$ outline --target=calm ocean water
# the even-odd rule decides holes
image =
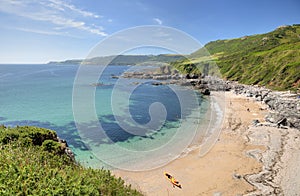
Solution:
[[[155,86],[151,85],[151,81],[144,81],[132,79],[125,79],[115,90],[114,87],[118,79],[110,77],[113,75],[120,75],[130,67],[126,66],[110,66],[105,69],[99,80],[103,85],[97,87],[90,85],[85,88],[96,88],[95,99],[95,104],[97,116],[105,133],[107,138],[102,138],[88,143],[82,140],[74,121],[72,106],[72,99],[73,83],[77,72],[78,66],[74,65],[0,65],[0,123],[8,126],[25,125],[32,125],[52,129],[58,132],[59,137],[67,140],[70,146],[75,153],[76,159],[86,165],[94,167],[100,167],[99,162],[99,158],[104,152],[113,153],[113,144],[129,150],[148,151],[159,148],[173,138],[176,131],[181,125],[184,120],[188,126],[195,126],[193,127],[185,127],[186,131],[193,130],[199,121],[198,116],[205,113],[205,104],[197,94],[197,104],[201,105],[201,110],[194,111],[196,105],[188,105],[182,110],[178,96],[169,86]],[[166,120],[153,134],[153,130],[146,130],[145,135],[139,136],[129,133],[117,122],[116,116],[120,119],[131,116],[134,121],[142,125],[150,121],[149,108],[151,104],[157,102],[161,104],[166,108]],[[129,115],[121,106],[129,101],[122,96],[130,85],[137,86],[130,96],[129,102]],[[113,111],[111,105],[113,88],[118,96],[115,100],[119,107]],[[128,161],[122,154],[115,153],[120,162]],[[90,150],[101,149],[97,155]],[[138,81],[141,85],[136,85]]]

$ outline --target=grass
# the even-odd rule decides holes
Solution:
[[[61,147],[59,143],[52,139],[56,138],[56,133],[50,130],[34,127],[23,127],[9,128],[2,126],[0,128],[0,142],[1,146],[0,155],[0,195],[142,195],[138,191],[131,189],[130,186],[124,185],[124,181],[120,178],[115,178],[108,170],[85,168],[73,161],[67,156],[59,151],[52,150]],[[51,138],[44,136],[51,136]]]
[[[256,84],[266,86],[269,88],[279,90],[296,90],[300,88],[300,25],[293,25],[289,26],[280,27],[273,31],[268,33],[227,40],[219,40],[208,43],[202,48],[190,55],[188,60],[177,61],[177,62],[171,64],[176,68],[183,73],[186,73],[190,70],[184,67],[189,67],[192,62],[195,68],[199,64],[211,64],[215,63],[219,69],[223,78],[236,81],[247,84]],[[206,59],[212,59],[210,61]]]

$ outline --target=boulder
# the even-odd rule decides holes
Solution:
[[[210,91],[207,87],[206,89],[204,89],[200,92],[204,95],[208,95],[206,96],[210,95]]]

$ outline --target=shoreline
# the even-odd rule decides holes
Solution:
[[[254,191],[254,186],[250,184],[245,180],[241,176],[251,173],[259,172],[262,165],[252,158],[244,156],[245,142],[241,135],[228,129],[232,128],[236,131],[239,126],[240,121],[236,119],[232,118],[233,114],[227,107],[232,100],[226,92],[226,99],[217,100],[221,104],[227,104],[224,113],[224,118],[221,135],[216,143],[205,156],[199,157],[199,150],[193,150],[183,157],[177,159],[161,168],[149,171],[141,172],[132,172],[117,170],[112,171],[114,174],[123,178],[126,182],[147,195],[167,195],[167,193],[171,195],[199,195],[212,195],[216,193],[221,193],[226,195],[243,194],[247,192]],[[163,175],[164,171],[170,172],[173,175],[182,183],[183,190],[173,189]],[[226,119],[231,119],[230,123],[226,123]],[[245,107],[243,110],[247,112]],[[147,179],[143,177],[147,175]],[[228,188],[229,183],[231,188]],[[217,95],[211,95],[216,97]],[[199,186],[201,184],[204,186]]]
[[[270,112],[265,103],[250,97],[230,91],[225,93],[227,99],[220,99],[219,92],[213,92],[212,95],[217,102],[226,104],[222,127],[222,131],[216,143],[212,148],[205,156],[199,157],[199,152],[196,148],[183,156],[160,168],[154,170],[142,172],[133,172],[118,170],[111,171],[113,174],[124,179],[126,183],[131,184],[135,188],[139,190],[146,195],[248,195],[248,196],[273,194],[296,195],[300,192],[300,168],[298,165],[300,161],[300,135],[299,130],[287,127],[275,126],[270,126],[265,122],[265,118]],[[183,189],[174,189],[167,180],[162,176],[164,171],[169,172],[176,177],[183,187]],[[257,120],[262,122],[258,124],[251,124]]]

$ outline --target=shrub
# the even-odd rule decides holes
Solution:
[[[56,133],[50,130],[34,127],[25,127],[7,128],[3,126],[0,129],[1,146],[0,155],[0,195],[77,195],[142,195],[128,186],[124,185],[124,181],[111,175],[110,171],[101,169],[97,169],[85,168],[68,158],[65,154],[61,154],[61,150],[63,149],[57,141],[44,138],[56,138]],[[40,142],[33,142],[34,140]],[[41,145],[38,144],[43,141]]]
[[[62,148],[61,144],[55,141],[51,140],[45,140],[42,144],[42,149],[49,152],[57,154],[62,154],[64,153],[64,149]]]

